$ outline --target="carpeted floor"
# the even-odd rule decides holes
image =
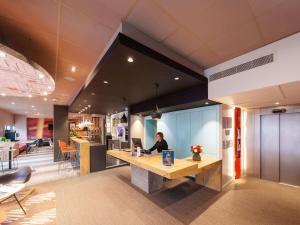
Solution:
[[[295,225],[300,224],[300,189],[262,180],[251,178],[236,180],[220,194],[197,185],[192,181],[185,179],[167,183],[166,188],[159,192],[149,195],[143,193],[130,184],[130,167],[126,166],[91,174],[83,177],[75,177],[56,181],[36,186],[36,188],[46,192],[55,193],[53,201],[56,205],[56,223],[61,225],[164,225],[202,224],[207,225],[246,225],[250,224],[269,225]]]
[[[22,200],[22,205],[26,211],[26,216],[13,198],[8,199],[1,204],[1,210],[5,211],[6,216],[6,220],[0,224],[7,225],[17,225],[21,224],[26,225],[38,225],[42,224],[47,225],[56,225],[56,196],[55,192],[51,191],[47,188],[40,187],[36,187],[30,196]],[[19,198],[29,190],[25,190],[21,193],[17,193]]]

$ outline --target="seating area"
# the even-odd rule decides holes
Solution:
[[[300,225],[300,0],[54,0],[0,0],[0,225]]]
[[[0,141],[0,158],[1,170],[3,174],[5,171],[14,170],[18,169],[18,160],[20,156],[26,155],[35,154],[41,150],[39,149],[44,149],[41,147],[49,147],[47,148],[53,151],[53,143],[51,139],[51,138],[47,139],[41,139],[22,141],[12,142],[8,140],[4,141]]]
[[[14,198],[22,210],[25,215],[27,213],[26,212],[21,203],[21,199],[22,200],[30,194],[33,190],[29,190],[27,195],[22,197],[22,199],[17,198],[18,192],[19,192],[25,188],[25,184],[30,180],[32,172],[32,169],[29,167],[23,167],[12,173],[5,174],[0,176],[0,204],[12,197]]]

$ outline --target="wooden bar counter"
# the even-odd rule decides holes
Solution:
[[[132,183],[140,188],[145,192],[149,193],[153,192],[162,188],[163,182],[163,177],[170,179],[176,179],[182,177],[193,175],[196,175],[196,182],[200,184],[208,187],[218,191],[222,191],[222,160],[207,156],[204,156],[202,161],[198,162],[193,161],[191,158],[179,159],[174,159],[174,166],[169,168],[162,166],[162,158],[161,154],[153,155],[145,155],[141,157],[131,156],[131,149],[126,149],[124,150],[111,150],[107,151],[108,156],[109,155],[127,162],[131,164],[131,171],[132,169],[131,179]]]
[[[79,151],[80,157],[80,175],[85,175],[89,173],[90,173],[90,142],[86,140],[78,138],[72,137],[71,140]]]

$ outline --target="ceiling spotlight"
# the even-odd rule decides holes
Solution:
[[[90,94],[94,96],[96,94],[94,92],[90,92],[92,93]]]
[[[45,97],[42,99],[45,101],[47,101],[47,98]]]
[[[5,93],[1,93],[2,98],[3,97],[7,95]]]
[[[48,94],[45,90],[43,93],[44,96],[47,96]]]
[[[89,109],[91,106],[92,105],[88,105]]]
[[[39,74],[39,78],[42,79],[44,78],[44,74],[40,73]]]
[[[72,72],[75,72],[76,71],[76,67],[74,66],[72,66],[71,69]]]
[[[63,78],[68,81],[72,81],[71,82],[75,81],[75,78],[74,77],[66,76]]]
[[[31,98],[32,96],[32,94],[29,94],[28,97]]]
[[[33,105],[30,107],[34,108],[36,106]]]
[[[15,102],[11,102],[12,105],[15,105]]]
[[[209,102],[205,102],[206,105],[209,105]]]
[[[85,107],[85,110],[89,108],[87,107]]]
[[[280,103],[279,102],[275,102],[275,105],[279,105]]]
[[[108,84],[108,81],[104,80],[106,81],[103,81],[104,84]]]
[[[6,53],[2,51],[0,51],[0,58],[5,58],[6,57]]]
[[[179,77],[175,77],[174,80],[179,80],[180,78]]]
[[[131,57],[128,57],[127,60],[130,64],[131,63],[135,60]]]
[[[50,86],[47,87],[49,88],[47,89],[52,90],[52,87]]]

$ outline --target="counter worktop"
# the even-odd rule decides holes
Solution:
[[[162,158],[161,154],[153,155],[145,155],[141,157],[131,156],[131,150],[127,148],[127,151],[113,150],[108,150],[107,153],[109,155],[122,160],[139,167],[157,174],[163,177],[165,177],[169,179],[174,179],[185,176],[190,175],[197,171],[198,167],[198,164],[194,162],[182,159],[174,159],[174,167],[167,168],[162,166]]]

